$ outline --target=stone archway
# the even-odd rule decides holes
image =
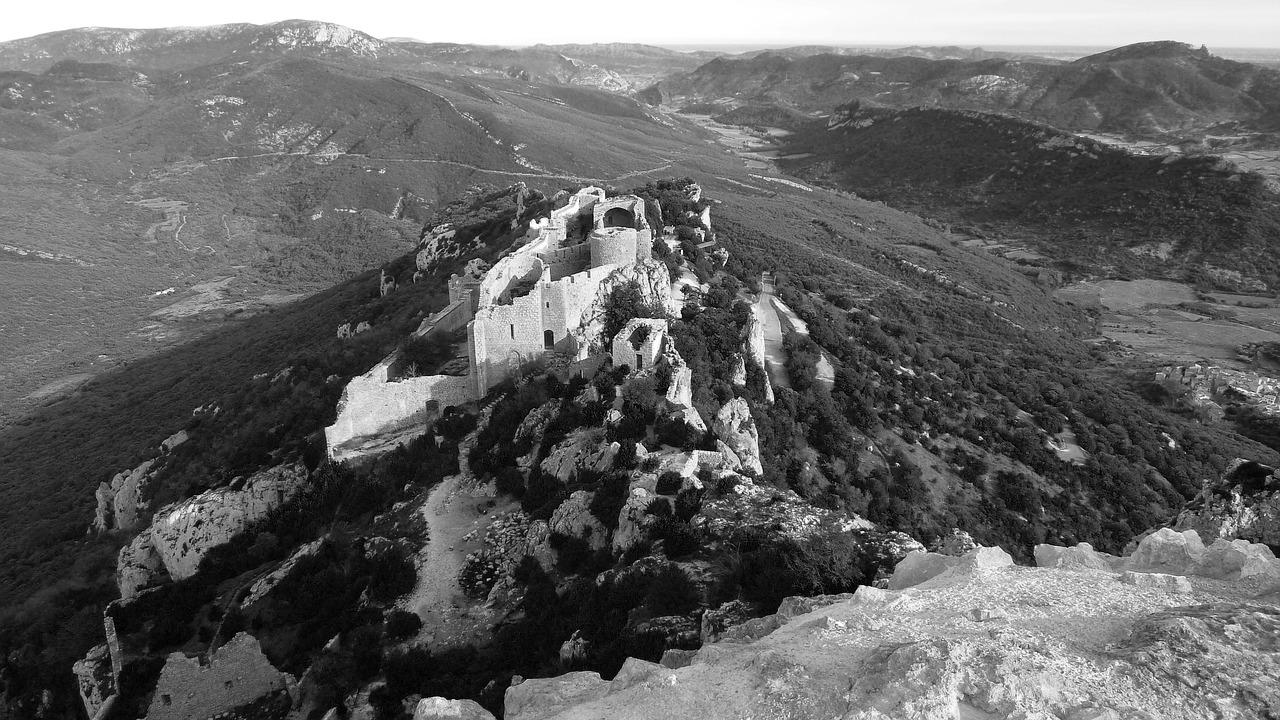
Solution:
[[[606,228],[611,227],[636,228],[636,216],[632,211],[624,207],[615,207],[605,211],[602,221],[602,226]]]

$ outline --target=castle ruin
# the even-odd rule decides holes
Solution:
[[[645,201],[634,194],[608,198],[602,188],[588,187],[565,197],[549,216],[532,221],[522,245],[486,270],[474,266],[449,280],[449,305],[422,323],[415,336],[467,326],[468,371],[465,377],[443,375],[392,380],[387,371],[397,358],[389,357],[367,374],[352,380],[344,391],[335,424],[325,429],[330,458],[339,460],[360,455],[366,438],[410,427],[421,427],[445,407],[480,398],[527,363],[552,354],[577,362],[596,354],[610,354],[610,338],[603,338],[602,312],[610,292],[624,282],[637,281],[646,299],[674,312],[666,266],[650,258],[654,234],[645,215]]]

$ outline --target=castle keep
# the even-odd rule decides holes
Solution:
[[[548,216],[531,222],[523,244],[486,271],[473,263],[463,275],[454,275],[448,283],[450,304],[422,323],[415,336],[466,327],[469,363],[467,376],[444,375],[391,380],[388,370],[397,358],[389,357],[364,376],[352,379],[344,392],[335,424],[325,430],[330,456],[337,460],[356,455],[365,438],[418,428],[444,407],[477,399],[508,378],[523,364],[551,352],[575,362],[596,354],[610,354],[610,338],[601,338],[603,307],[611,290],[626,282],[637,281],[645,298],[673,311],[666,267],[649,256],[654,236],[645,214],[645,200],[632,194],[608,199],[603,188],[589,187],[569,196]]]

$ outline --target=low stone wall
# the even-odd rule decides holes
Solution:
[[[395,382],[387,382],[389,366],[395,359],[394,354],[365,375],[352,379],[344,391],[335,423],[325,429],[326,441],[331,458],[336,448],[353,439],[372,436],[399,428],[415,422],[426,423],[430,418],[429,403],[435,403],[436,411],[452,405],[461,405],[473,399],[472,380],[467,376],[438,375],[405,379]]]
[[[414,339],[423,337],[434,331],[451,332],[466,326],[474,316],[469,299],[464,298],[450,304],[440,311],[424,320],[410,336]]]

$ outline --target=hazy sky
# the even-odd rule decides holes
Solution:
[[[1116,46],[1146,40],[1174,40],[1217,47],[1280,47],[1280,0],[700,0],[661,0],[564,2],[560,0],[396,0],[243,0],[140,2],[129,0],[11,0],[0,23],[0,41],[83,26],[154,27],[242,22],[263,23],[296,17],[345,24],[378,37],[409,36],[424,40],[513,45],[540,43],[643,42],[654,44],[904,44]]]

